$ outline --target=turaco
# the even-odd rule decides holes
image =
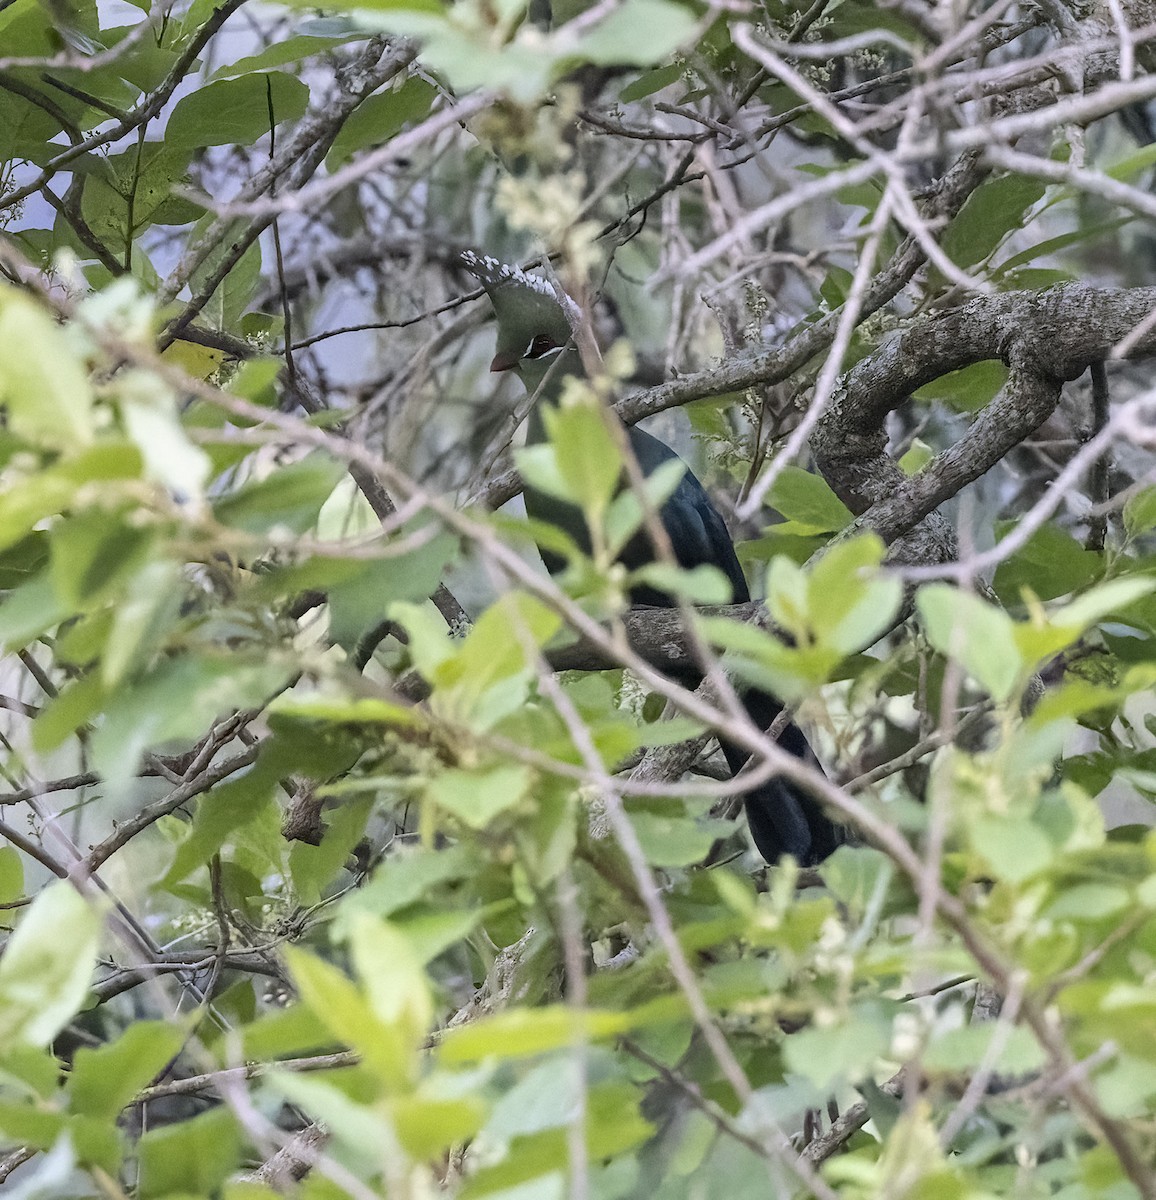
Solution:
[[[550,282],[499,261],[467,251],[461,255],[461,265],[483,285],[496,312],[498,335],[491,371],[513,370],[536,401],[529,418],[528,442],[544,439],[543,405],[555,404],[567,376],[583,377],[583,364],[572,337],[571,324]],[[754,844],[769,863],[791,854],[804,867],[820,863],[842,842],[842,831],[804,789],[782,777],[774,777],[745,793],[744,805]],[[686,468],[680,482],[658,512],[679,565],[688,569],[707,564],[718,568],[730,582],[736,604],[749,600],[749,590],[725,524],[696,475]],[[588,551],[590,544],[586,518],[579,508],[527,486],[524,499],[529,516],[559,526],[578,545]],[[627,428],[629,444],[643,473],[649,475],[663,463],[679,458],[669,446],[635,425]],[[780,702],[766,691],[751,689],[743,697],[744,706],[756,726],[767,730],[783,708]],[[656,558],[651,538],[642,530],[620,551],[619,560],[633,571]],[[801,730],[790,722],[779,736],[779,745],[797,757],[816,765],[817,761]],[[634,604],[670,607],[676,602],[667,594],[643,583],[631,590]],[[733,774],[748,762],[748,752],[722,738],[720,743]],[[542,552],[548,569],[556,572],[563,564],[557,555]],[[683,670],[676,677],[691,687],[701,678]]]

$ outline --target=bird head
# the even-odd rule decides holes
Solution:
[[[461,265],[482,284],[494,306],[498,331],[496,350],[490,369],[495,372],[514,370],[530,393],[537,391],[549,372],[554,391],[565,376],[581,374],[580,358],[574,346],[570,322],[550,283],[490,257],[467,251],[460,256]]]

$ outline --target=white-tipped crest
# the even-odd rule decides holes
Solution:
[[[460,256],[460,262],[465,269],[479,280],[488,291],[503,284],[526,287],[557,303],[557,295],[549,281],[539,276],[530,275],[518,267],[504,263],[491,256],[478,254],[472,250],[464,250]]]

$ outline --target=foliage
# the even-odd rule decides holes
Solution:
[[[4,660],[0,825],[0,1181],[13,1197],[385,1197],[890,1196],[1152,1197],[1155,1111],[1156,731],[1156,493],[1144,396],[1127,364],[1112,369],[1116,425],[1080,385],[980,480],[960,470],[940,536],[963,566],[877,533],[876,508],[956,463],[965,431],[999,429],[1028,367],[1007,345],[1035,321],[1053,351],[1105,314],[1052,312],[1046,288],[1088,274],[1121,288],[1144,282],[1152,259],[1147,41],[1118,43],[1127,3],[1051,27],[1044,11],[906,5],[772,3],[756,13],[673,0],[594,5],[418,0],[311,6],[47,4],[0,2],[0,631]],[[663,767],[671,748],[733,723],[728,707],[655,671],[672,641],[797,704],[830,778],[763,745],[758,763],[806,781],[856,835],[815,873],[757,861],[733,796],[705,758],[697,775]],[[698,615],[690,635],[652,635],[662,614],[625,615],[630,579],[614,557],[680,479],[672,468],[627,491],[614,398],[651,384],[618,410],[631,419],[685,405],[690,427],[668,426],[730,516],[760,609]],[[519,262],[540,254],[594,318],[606,374],[568,391],[543,444],[511,453],[511,402],[483,369],[493,344],[454,256],[471,245]],[[929,328],[966,294],[1027,294],[1024,322],[977,357],[943,345],[902,398],[855,389],[854,365],[887,364],[895,334]],[[806,455],[820,409],[862,420],[849,455],[891,436],[894,478]],[[583,508],[592,551],[499,505],[513,494],[510,466],[551,496]],[[725,603],[725,580],[660,562],[641,575],[693,605]],[[581,634],[592,669],[555,673],[549,664]],[[552,582],[531,559],[535,541],[567,562]],[[1143,821],[1106,820],[1096,798],[1107,791]],[[1122,356],[1153,348],[1143,328]]]

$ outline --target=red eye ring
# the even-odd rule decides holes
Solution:
[[[549,334],[538,334],[532,339],[523,356],[527,359],[534,360],[542,357],[551,351],[559,348],[558,344]]]

